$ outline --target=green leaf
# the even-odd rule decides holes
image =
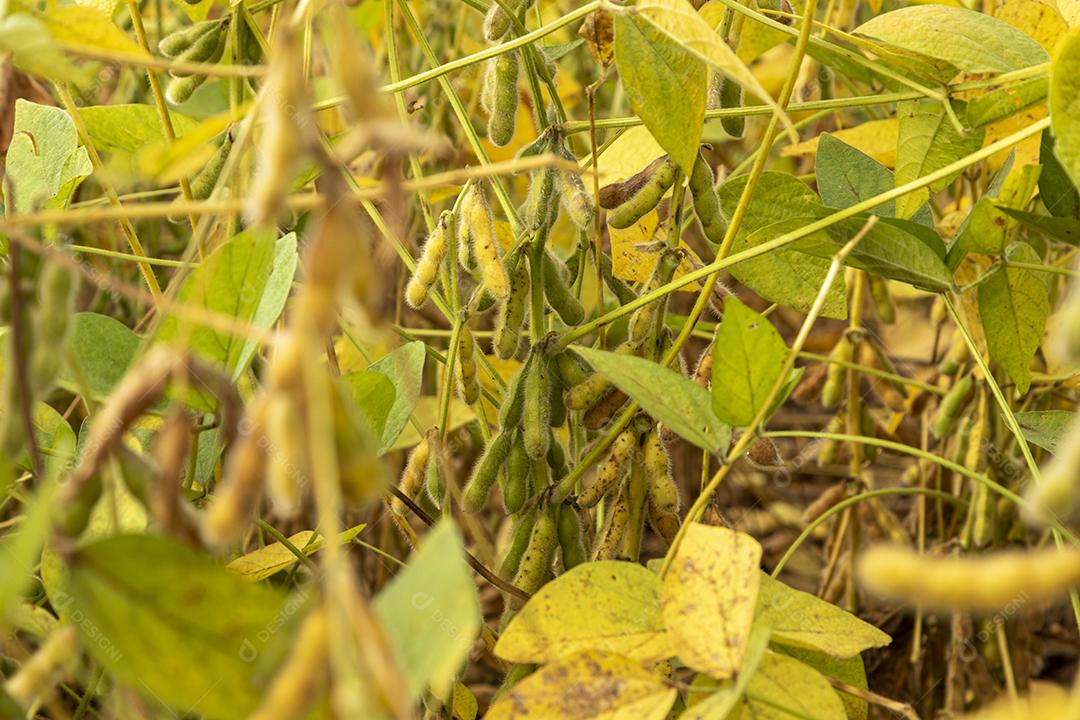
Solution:
[[[70,342],[70,351],[78,368],[65,367],[61,380],[64,387],[74,392],[82,392],[81,381],[84,377],[93,398],[105,398],[122,378],[138,353],[142,338],[124,324],[108,316],[94,313],[78,313],[73,316]]]
[[[712,351],[712,406],[714,414],[722,421],[733,426],[748,426],[764,404],[770,391],[782,372],[788,349],[782,338],[769,321],[746,306],[733,295],[725,297],[723,318],[717,331]]]
[[[719,420],[712,412],[709,392],[681,374],[643,358],[574,345],[574,350],[589,362],[592,367],[635,401],[647,412],[680,436],[701,448],[714,453],[724,451],[730,439],[730,428]]]
[[[658,142],[689,176],[696,157],[703,127],[708,73],[706,64],[669,37],[639,13],[622,12],[615,15],[615,54],[621,80],[632,111],[639,116]]]
[[[485,716],[485,720],[519,720],[524,719],[567,720],[665,720],[679,691],[653,670],[647,670],[634,661],[618,655],[596,651],[584,651],[579,654],[550,663],[519,682],[495,702]]]
[[[1044,100],[1048,92],[1048,81],[1046,77],[1033,77],[1015,84],[987,92],[969,100],[964,110],[963,119],[967,127],[980,128],[1013,115]]]
[[[859,655],[841,659],[835,658],[825,653],[807,649],[777,645],[774,649],[781,653],[792,657],[806,664],[828,678],[833,678],[852,686],[866,690],[868,686],[864,662]],[[837,692],[844,706],[848,720],[867,720],[869,707],[866,701],[843,692]]]
[[[1080,218],[1080,192],[1056,154],[1054,138],[1050,130],[1044,130],[1041,136],[1040,153],[1040,163],[1043,169],[1039,176],[1039,194],[1043,204],[1051,215],[1058,218],[1076,219]]]
[[[436,697],[444,697],[450,689],[457,674],[467,657],[481,626],[481,614],[475,583],[466,559],[461,537],[452,520],[444,520],[428,534],[408,564],[375,599],[373,608],[385,627],[398,667],[403,673],[411,698],[418,698],[429,686]]]
[[[80,181],[92,173],[92,167],[85,149],[79,145],[79,139],[73,120],[61,109],[17,99],[15,103],[15,116],[13,133],[6,160],[6,178],[11,184],[15,196],[11,205],[17,212],[26,213],[42,206],[63,207]]]
[[[135,154],[149,145],[165,142],[159,114],[154,106],[143,104],[119,104],[84,107],[79,110],[94,146],[99,150],[120,150]],[[170,117],[176,136],[181,137],[199,125],[198,121],[180,113],[170,111]]]
[[[978,307],[990,356],[1001,365],[1015,383],[1019,392],[1026,393],[1030,385],[1030,363],[1042,340],[1050,310],[1047,285],[1044,275],[1033,271],[1008,265],[1008,259],[1041,265],[1042,259],[1029,245],[1015,242],[1009,249],[1005,265],[978,286]]]
[[[970,73],[991,73],[1012,71],[1043,63],[1048,60],[1046,52],[1035,40],[1001,20],[990,15],[960,7],[940,5],[920,5],[898,9],[873,18],[856,29],[857,34],[878,39],[899,47],[948,62],[960,70]]]
[[[1017,220],[1027,227],[1049,238],[1075,246],[1080,246],[1080,219],[1065,217],[1052,217],[1006,207],[998,207],[1000,211],[1006,215]]]
[[[1059,42],[1050,71],[1049,105],[1052,129],[1054,137],[1054,153],[1075,185],[1080,185],[1080,27],[1074,27]]]
[[[207,557],[174,540],[150,535],[120,535],[92,543],[74,552],[68,564],[70,574],[64,587],[53,599],[63,618],[74,618],[85,648],[115,678],[154,701],[210,718],[247,717],[262,701],[266,682],[288,649],[293,622],[299,619],[306,596],[290,597],[270,586],[245,582]]]
[[[771,627],[772,640],[789,646],[824,652],[833,657],[843,658],[855,656],[864,650],[888,645],[892,640],[888,635],[844,610],[811,594],[794,589],[762,572],[754,623]]]
[[[950,250],[950,262],[955,264],[967,252],[994,255],[1000,255],[1018,222],[1005,212],[1005,208],[1018,210],[1027,206],[1036,188],[1041,168],[1037,165],[1024,165],[1010,170],[1000,185],[989,189],[974,206],[958,233],[954,245]]]
[[[423,341],[413,341],[389,353],[379,360],[369,366],[368,370],[385,375],[391,382],[395,391],[394,402],[386,418],[380,440],[380,453],[388,452],[406,425],[416,406],[421,390],[426,351]]]
[[[1015,417],[1026,440],[1053,453],[1057,452],[1059,444],[1064,438],[1069,425],[1076,416],[1073,411],[1029,411],[1015,413]]]
[[[249,229],[239,234],[213,251],[184,281],[177,298],[180,303],[230,317],[257,329],[267,329],[275,322],[283,307],[291,284],[296,262],[296,241],[293,233],[276,240],[272,231]],[[256,342],[169,314],[161,324],[156,339],[163,342],[180,342],[205,359],[222,364],[236,379],[243,372],[255,352]],[[199,394],[203,407],[214,407],[208,397]]]
[[[820,137],[816,154],[815,166],[817,187],[825,206],[835,209],[847,208],[891,190],[895,185],[893,172],[877,160],[828,133],[823,133]],[[912,218],[915,222],[929,226],[934,224],[928,203],[924,204]],[[870,210],[869,214],[887,217],[895,217],[895,200]]]
[[[929,100],[898,102],[897,113],[899,119],[895,184],[898,187],[941,169],[965,156],[978,150],[982,146],[983,130],[961,134],[950,121],[941,103]],[[926,202],[927,192],[923,189],[902,195],[896,202],[896,217],[909,218]],[[937,192],[950,184],[958,173],[931,184],[930,189]]]
[[[520,663],[544,663],[573,655],[583,650],[600,650],[618,654],[643,663],[657,662],[670,657],[673,653],[665,628],[660,606],[660,580],[653,572],[635,563],[612,561],[582,563],[546,584],[530,599],[502,633],[494,652],[506,661]]]
[[[291,550],[280,542],[274,542],[238,557],[229,562],[225,567],[248,582],[259,582],[293,566],[300,561]],[[289,542],[305,556],[309,557],[326,546],[324,538],[313,531],[307,530],[289,536]],[[347,544],[365,528],[366,524],[360,524],[343,532],[338,535],[338,543]]]
[[[737,280],[765,299],[805,312],[810,309],[825,279],[829,264],[827,259],[811,258],[791,248],[782,248],[737,264],[729,269]],[[800,219],[799,227],[816,219],[815,214],[821,207],[815,192],[792,176],[778,172],[764,172],[761,177],[734,241],[731,252],[736,253],[773,239],[779,235],[764,229],[781,221]],[[723,183],[718,190],[721,208],[726,220],[730,221],[746,183],[746,176],[738,176]],[[838,279],[830,290],[821,314],[828,318],[842,319],[846,317],[845,289],[842,279]]]
[[[715,30],[697,12],[692,4],[686,0],[640,0],[628,8],[628,12],[643,18],[717,72],[724,74],[742,86],[778,114],[787,128],[793,128],[790,120],[767,90],[763,88],[757,78]],[[692,171],[692,163],[690,167],[682,166],[687,175]]]
[[[677,550],[668,573],[662,581],[661,598],[664,619],[676,656],[689,667],[719,679],[734,677],[740,669],[747,650],[758,592],[762,546],[750,536],[727,528],[694,523],[688,528]]]
[[[839,696],[822,674],[808,665],[788,655],[771,652],[765,655],[751,679],[739,704],[741,712],[739,716],[759,720],[792,720],[796,718],[812,718],[816,720],[846,720],[845,707]]]
[[[731,712],[742,697],[750,681],[767,652],[769,640],[769,628],[762,626],[755,626],[751,630],[746,652],[734,681],[719,681],[700,673],[691,684],[692,689],[687,698],[688,707],[684,714],[679,716],[679,720],[724,720],[730,717]],[[699,700],[700,695],[696,691],[701,688],[717,688],[709,695]]]
[[[388,377],[378,372],[363,370],[349,373],[341,377],[341,381],[345,385],[360,411],[368,421],[374,436],[381,437],[389,415],[396,401],[396,393],[395,386]]]

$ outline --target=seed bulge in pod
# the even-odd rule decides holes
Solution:
[[[405,298],[411,307],[418,308],[423,305],[427,298],[431,288],[437,280],[439,271],[447,252],[447,219],[444,214],[439,220],[427,238],[413,273],[406,287]]]
[[[530,281],[527,262],[525,262],[521,251],[507,258],[507,269],[510,281],[509,295],[500,305],[496,318],[492,342],[492,349],[496,357],[505,360],[517,355],[521,342],[521,332],[524,326]]]
[[[695,159],[691,176],[688,184],[692,195],[695,212],[701,225],[703,233],[710,244],[714,246],[719,246],[723,239],[726,228],[720,209],[718,197],[714,186],[715,178],[712,170],[699,151]]]
[[[502,432],[494,436],[483,454],[476,464],[469,480],[463,489],[462,498],[463,507],[469,512],[478,512],[485,507],[490,489],[495,482],[501,469],[509,454],[513,440],[512,433]]]
[[[533,461],[529,458],[520,432],[514,432],[513,441],[510,448],[506,464],[505,481],[502,488],[504,506],[508,514],[516,514],[522,510],[529,498],[531,481],[532,465]]]
[[[472,237],[472,252],[480,269],[484,285],[497,299],[505,299],[509,293],[509,279],[501,258],[490,207],[482,190],[478,187],[473,194],[473,199],[469,206],[469,230]]]
[[[524,387],[522,422],[523,441],[529,457],[535,460],[545,456],[549,447],[550,437],[549,423],[551,410],[549,389],[550,379],[549,358],[541,348],[534,348],[533,352],[534,358],[523,381]]]
[[[606,186],[600,190],[600,205],[609,209],[607,221],[610,226],[617,229],[628,228],[657,206],[664,195],[674,182],[679,167],[668,155],[656,160],[636,175],[621,183]]]
[[[563,503],[558,509],[558,536],[564,570],[569,570],[587,561],[588,557],[584,542],[584,534],[580,514],[577,508],[569,503]]]
[[[517,85],[520,63],[517,52],[505,52],[494,59],[494,86],[492,92],[492,108],[489,116],[488,131],[489,140],[497,146],[507,146],[514,136],[516,115],[518,106],[518,92]]]
[[[569,277],[569,273],[564,264],[548,251],[544,249],[543,261],[544,265],[543,274],[543,280],[545,295],[549,304],[565,324],[572,327],[581,323],[584,319],[584,309],[577,297],[573,294]]]

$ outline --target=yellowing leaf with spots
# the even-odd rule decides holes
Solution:
[[[661,596],[664,619],[677,657],[693,669],[720,679],[733,677],[739,669],[745,654],[755,611],[760,580],[759,565],[762,552],[761,545],[749,535],[726,528],[692,523],[685,535],[662,585]]]
[[[661,720],[666,717],[678,691],[662,677],[623,656],[596,651],[586,651],[571,657],[550,663],[520,682],[494,704],[486,715],[484,720],[513,720],[521,718],[551,720]]]
[[[898,124],[895,118],[865,122],[857,126],[829,133],[834,137],[870,156],[890,168],[895,167],[898,132]],[[816,154],[820,136],[809,140],[784,148],[781,155],[800,157],[811,156]]]
[[[993,11],[994,16],[1036,40],[1047,52],[1052,52],[1058,40],[1068,29],[1067,23],[1053,3],[1042,0],[1007,0]]]
[[[653,210],[626,229],[619,229],[608,226],[609,236],[611,245],[612,271],[615,277],[624,280],[638,282],[646,282],[651,275],[662,250],[658,243],[665,243],[668,235],[666,225],[661,225],[657,211]],[[675,273],[676,278],[694,270],[702,262],[696,253],[683,241],[679,245],[688,252],[681,262]],[[684,292],[697,292],[701,285],[694,283],[679,289]],[[638,246],[648,243],[657,243],[657,246],[647,250]]]
[[[514,618],[500,637],[494,651],[504,660],[521,663],[544,663],[572,655],[583,650],[602,650],[619,654],[640,662],[654,662],[668,658],[672,653],[660,607],[660,581],[654,573],[634,562],[600,561],[579,565],[542,587]]]

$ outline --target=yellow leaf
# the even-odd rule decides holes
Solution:
[[[624,180],[642,170],[651,162],[667,153],[644,126],[635,126],[620,135],[599,158],[598,168],[602,184],[606,185]]]
[[[102,52],[110,55],[125,56],[147,57],[147,53],[114,24],[110,17],[96,7],[70,5],[50,7],[41,18],[56,41],[62,45],[74,48]]]
[[[726,528],[693,523],[688,529],[663,582],[661,593],[664,619],[676,654],[687,666],[720,679],[733,677],[741,666],[750,634],[760,582],[759,566],[762,550],[760,544],[749,535]]]
[[[993,15],[1036,40],[1048,53],[1052,53],[1058,39],[1069,29],[1065,20],[1052,3],[1041,0],[1007,0],[994,10]]]
[[[243,579],[253,582],[258,582],[294,565],[299,560],[293,552],[280,542],[275,542],[236,558],[225,566]],[[321,536],[313,541],[314,531],[307,530],[296,533],[289,537],[289,542],[306,556],[312,555],[324,546],[324,540]],[[360,524],[341,533],[338,537],[341,543],[347,542],[357,535],[366,525]]]
[[[678,692],[658,675],[648,671],[633,661],[621,656],[597,651],[587,651],[577,655],[550,663],[517,684],[491,707],[484,720],[511,720],[518,718],[553,720],[661,720],[665,718]]]
[[[1047,108],[1045,104],[1040,104],[986,126],[983,147],[1029,126],[1047,115]],[[994,172],[1002,167],[1012,151],[1015,150],[1014,167],[1029,164],[1039,165],[1039,161],[1041,136],[1037,134],[1015,145],[1010,149],[1004,150],[987,159],[986,167],[989,172]]]
[[[438,398],[434,396],[421,396],[418,400],[413,413],[420,427],[427,429],[436,424],[439,412]],[[448,432],[458,428],[474,419],[475,415],[471,407],[456,397],[450,399],[449,417],[446,426]],[[397,450],[412,447],[420,442],[421,437],[414,424],[408,423],[389,451]]]
[[[898,135],[898,125],[895,119],[867,121],[854,127],[830,133],[835,137],[869,155],[888,167],[894,167],[896,160],[896,147]],[[782,155],[801,157],[815,155],[820,138],[815,138],[784,148]]]
[[[461,683],[456,683],[454,687],[454,706],[453,708],[455,720],[475,720],[478,712],[478,704],[475,696],[470,689]]]
[[[1080,0],[1057,0],[1057,9],[1067,24],[1069,28],[1075,27],[1080,24]]]
[[[584,650],[601,650],[618,654],[640,662],[657,662],[673,655],[660,610],[660,581],[654,573],[634,562],[600,561],[579,565],[547,584],[530,599],[501,635],[495,649],[497,656],[512,662],[545,663],[569,656]]]
[[[654,209],[630,227],[623,229],[608,227],[611,246],[613,275],[617,278],[630,281],[643,282],[649,279],[662,251],[660,247],[648,250],[638,249],[638,245],[645,243],[666,241],[667,235],[666,226],[659,226],[659,215]],[[685,241],[681,241],[680,245],[689,254],[684,258],[676,272],[675,277],[682,276],[700,266],[701,260]],[[700,288],[700,284],[694,283],[679,289],[684,292],[697,292]]]
[[[1029,694],[1019,698],[1006,697],[990,704],[976,713],[963,716],[962,720],[1041,720],[1045,718],[1062,718],[1069,717],[1071,704],[1069,694],[1058,685],[1043,681],[1032,683]]]

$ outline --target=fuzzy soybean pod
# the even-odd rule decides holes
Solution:
[[[605,284],[609,289],[614,294],[620,305],[624,305],[634,300],[638,297],[637,293],[626,283],[622,280],[614,276],[611,258],[607,254],[603,254],[601,260],[601,272]]]
[[[442,440],[439,436],[438,428],[432,428],[427,433],[428,459],[425,469],[425,488],[430,498],[436,506],[441,508],[446,494],[446,486],[445,471],[443,454],[444,450]]]
[[[577,228],[587,230],[592,226],[593,221],[596,210],[592,194],[587,190],[579,174],[569,170],[562,169],[559,173],[559,188],[562,207]],[[554,151],[560,158],[577,165],[577,159],[561,141],[554,144]]]
[[[212,32],[220,33],[222,20],[206,20],[181,29],[164,36],[158,43],[158,49],[165,57],[172,58],[176,57],[191,47],[197,41],[205,35]]]
[[[583,508],[591,508],[619,487],[633,457],[637,442],[636,432],[631,425],[618,435],[612,444],[607,457],[598,470],[594,482],[580,494],[576,503]]]
[[[870,275],[869,280],[869,286],[870,292],[878,318],[882,323],[890,325],[896,322],[896,308],[886,280],[880,276]]]
[[[425,437],[412,451],[409,456],[398,483],[399,490],[409,498],[416,498],[421,490],[425,480],[427,466],[429,458],[429,446]],[[407,513],[406,505],[399,499],[395,497],[391,502],[391,510],[400,517],[405,517]]]
[[[485,507],[490,489],[497,479],[500,470],[509,454],[513,440],[513,433],[502,431],[494,437],[481,457],[477,462],[469,479],[463,490],[462,497],[463,507],[469,512],[478,512]]]
[[[565,388],[570,389],[584,382],[594,375],[593,371],[578,354],[571,351],[565,351],[555,356],[554,361],[556,369],[559,375],[560,381]]]
[[[568,411],[565,402],[563,387],[553,359],[550,358],[546,365],[549,377],[548,384],[548,401],[550,408],[548,415],[548,423],[551,428],[560,428],[566,423]]]
[[[470,330],[462,324],[459,331],[457,349],[457,384],[459,395],[465,403],[472,405],[479,399],[480,391],[479,383],[477,379],[477,369],[475,357],[475,341]]]
[[[956,382],[941,400],[932,426],[932,430],[935,436],[940,439],[949,435],[962,411],[970,399],[974,385],[974,379],[972,375],[968,374]]]
[[[539,589],[551,568],[554,551],[558,545],[557,522],[556,517],[557,507],[549,505],[539,510],[529,538],[529,541],[513,579],[513,584],[527,593],[532,594]],[[509,600],[511,608],[517,610],[523,606],[524,600],[514,594]]]
[[[646,435],[642,445],[642,463],[647,480],[649,505],[660,511],[674,513],[678,511],[680,504],[678,489],[671,471],[671,460],[667,449],[661,440],[659,433],[656,429],[652,429]]]
[[[276,512],[288,517],[293,516],[300,508],[302,487],[305,483],[306,461],[305,440],[301,409],[292,394],[283,390],[270,391],[267,403],[266,437],[268,445],[267,490]]]
[[[36,319],[35,340],[31,358],[31,380],[37,393],[43,393],[50,388],[60,371],[60,361],[65,355],[64,347],[69,328],[76,287],[75,276],[68,267],[51,261],[42,269],[39,281],[39,306]]]
[[[953,334],[949,351],[939,365],[939,370],[943,375],[952,376],[956,375],[964,364],[971,358],[970,350],[963,338],[961,332],[957,329]]]
[[[537,515],[537,508],[533,507],[527,512],[517,517],[514,523],[510,536],[510,540],[504,552],[500,567],[500,576],[504,578],[511,578],[516,574],[523,556],[528,545]]]
[[[700,152],[696,157],[688,185],[693,199],[694,208],[706,239],[714,246],[719,246],[723,239],[726,229],[720,210],[719,200],[714,186],[715,178],[712,170]]]
[[[204,83],[207,77],[200,75],[192,75],[184,77],[171,77],[166,87],[165,96],[169,103],[176,105],[184,102],[189,99],[196,89]]]
[[[853,345],[845,334],[834,346],[830,354],[830,360],[840,362],[830,362],[827,372],[826,380],[822,389],[821,402],[826,409],[833,409],[838,407],[842,398],[848,369],[841,362],[851,362],[853,355]]]
[[[454,225],[457,243],[457,260],[460,266],[471,273],[476,267],[476,260],[472,249],[473,239],[472,225],[473,221],[473,204],[478,193],[483,193],[473,184],[464,193],[456,204],[454,210]]]
[[[497,42],[507,34],[511,24],[511,18],[497,2],[493,2],[485,16],[483,28],[484,38],[490,42]]]
[[[528,373],[533,357],[530,355],[509,382],[502,404],[499,410],[499,426],[504,430],[520,426],[524,400],[524,380]]]
[[[547,461],[549,468],[551,480],[554,483],[559,481],[569,473],[569,467],[567,463],[566,453],[562,444],[558,439],[553,437],[550,444],[547,456]]]
[[[564,264],[545,249],[543,253],[543,268],[542,277],[545,295],[548,303],[566,325],[575,326],[581,323],[584,318],[584,308],[573,292],[569,272]]]
[[[520,63],[517,51],[503,53],[492,60],[494,64],[494,84],[491,101],[492,105],[488,125],[488,138],[494,144],[501,147],[508,145],[513,138],[518,104],[518,91],[517,87]]]
[[[220,57],[225,45],[225,35],[219,26],[216,30],[212,29],[198,36],[190,45],[175,56],[176,61],[188,63],[216,62]],[[193,76],[193,72],[174,70],[169,71],[174,78]]]
[[[741,85],[724,75],[720,80],[719,94],[719,106],[723,109],[736,109],[742,107],[743,99],[743,89]],[[721,125],[725,132],[734,139],[739,139],[743,137],[745,130],[745,116],[730,116],[721,118]]]
[[[532,468],[532,461],[527,452],[520,432],[515,432],[508,454],[505,477],[502,487],[503,505],[508,514],[515,514],[521,511],[529,498]]]
[[[558,536],[562,562],[564,570],[568,570],[587,561],[588,557],[584,542],[584,534],[580,514],[577,508],[570,503],[563,503],[558,510]]]
[[[625,181],[603,187],[600,193],[600,205],[608,210],[607,221],[610,226],[617,229],[628,228],[657,206],[664,195],[674,182],[678,168],[676,163],[668,155],[654,161],[642,171]]]
[[[1056,599],[1080,584],[1080,549],[1073,548],[1014,551],[946,557],[921,555],[909,547],[887,545],[870,548],[858,558],[856,567],[858,578],[868,590],[885,598],[916,603],[929,608],[956,611],[991,612],[1005,608],[1015,603],[1036,603]]]
[[[630,501],[629,492],[624,490],[612,507],[604,526],[598,536],[592,555],[594,561],[615,559],[618,555],[630,523]]]
[[[503,300],[509,295],[509,279],[501,258],[490,208],[482,189],[478,188],[472,193],[472,200],[469,206],[469,229],[472,239],[472,251],[480,270],[484,286],[498,299]]]
[[[545,167],[533,173],[525,206],[526,219],[531,229],[550,229],[557,218],[559,205],[556,196],[556,191],[558,183],[558,169],[551,167]]]
[[[667,304],[667,295],[636,309],[629,320],[628,333],[629,342],[640,344],[650,336],[660,315],[665,311]],[[683,251],[678,248],[666,248],[661,254],[646,285],[646,292],[657,289],[671,281],[684,255]]]
[[[613,418],[618,410],[624,406],[629,399],[626,393],[618,389],[613,389],[604,395],[596,402],[589,407],[582,418],[582,422],[586,429],[593,431],[599,430],[607,425]]]
[[[527,262],[524,261],[523,253],[519,252],[507,258],[507,268],[509,276],[510,288],[507,298],[500,303],[496,317],[492,342],[492,349],[497,358],[506,360],[516,355],[521,343],[521,333],[525,320],[530,281]]]
[[[207,200],[211,195],[232,148],[233,142],[232,131],[227,131],[220,145],[205,166],[192,178],[190,186],[192,198],[196,200]]]
[[[426,302],[431,288],[437,280],[439,271],[446,256],[448,247],[447,236],[447,216],[443,214],[427,238],[412,275],[406,287],[405,298],[411,307],[419,308]]]
[[[524,445],[530,458],[536,460],[546,456],[550,441],[550,433],[549,426],[551,410],[550,401],[550,358],[542,349],[534,348],[534,356],[523,382],[523,391],[522,432]]]

